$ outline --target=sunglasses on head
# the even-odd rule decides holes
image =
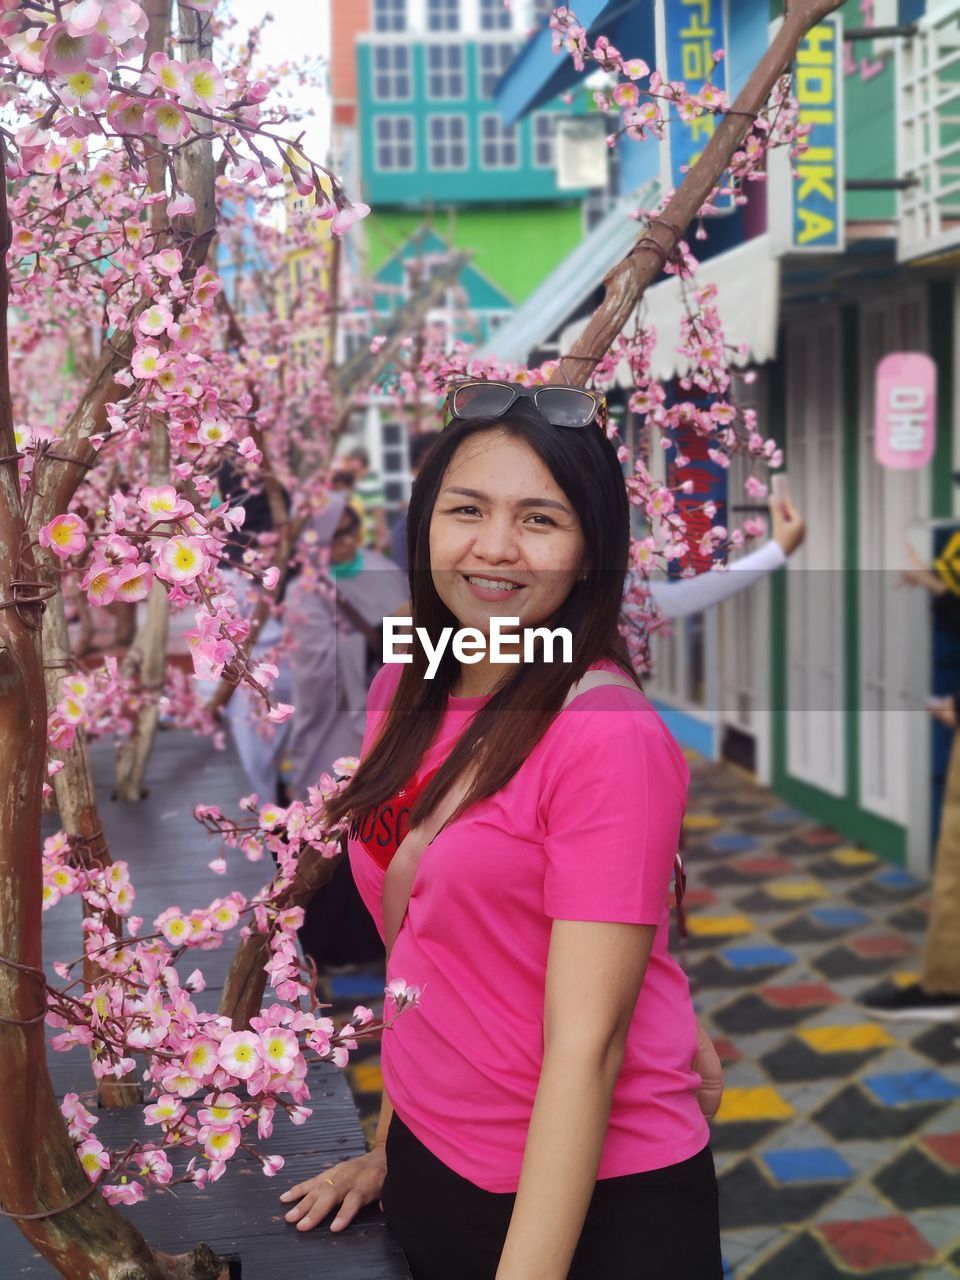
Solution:
[[[520,397],[530,399],[541,416],[554,427],[579,429],[594,423],[603,431],[606,427],[606,398],[597,393],[570,386],[555,384],[529,387],[519,383],[489,380],[465,380],[450,384],[445,405],[450,419],[469,420],[503,417]]]

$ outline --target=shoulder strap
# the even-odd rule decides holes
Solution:
[[[609,686],[617,686],[638,691],[638,685],[623,673],[601,670],[587,672],[579,681],[572,685],[565,698],[561,710],[570,705],[577,697],[595,688]]]

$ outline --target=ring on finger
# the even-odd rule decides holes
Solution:
[[[322,1180],[335,1188],[336,1184],[331,1178],[326,1178]]]

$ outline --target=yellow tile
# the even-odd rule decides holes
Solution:
[[[696,936],[729,936],[747,934],[754,932],[754,926],[750,919],[743,915],[714,916],[699,914],[690,914],[687,920],[687,926],[690,933]]]
[[[690,830],[711,830],[719,827],[722,823],[722,819],[708,814],[689,814],[684,817],[684,827]]]
[[[892,980],[896,986],[901,988],[909,986],[919,982],[920,978],[920,973],[916,971],[900,971],[892,974]]]
[[[820,882],[811,878],[799,880],[775,880],[763,885],[764,892],[777,899],[787,901],[799,901],[825,898],[829,896],[827,891]]]
[[[788,1119],[794,1115],[794,1110],[786,1100],[771,1086],[758,1086],[754,1087],[725,1087],[720,1108],[716,1117],[717,1122],[729,1122],[759,1120]]]
[[[383,1086],[383,1079],[379,1063],[359,1063],[351,1068],[349,1074],[351,1085],[356,1092],[382,1092]]]
[[[885,1028],[872,1023],[864,1023],[848,1026],[834,1026],[806,1029],[798,1032],[799,1037],[818,1053],[855,1052],[891,1046],[897,1042]]]
[[[877,861],[876,856],[867,851],[853,847],[848,847],[833,851],[832,858],[844,865],[854,866],[871,864]]]

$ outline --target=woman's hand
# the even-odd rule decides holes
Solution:
[[[712,1040],[697,1019],[697,1050],[691,1069],[701,1076],[701,1086],[697,1091],[697,1100],[701,1110],[707,1120],[711,1121],[719,1109],[723,1092],[723,1073],[720,1059]]]
[[[298,1201],[285,1215],[286,1221],[296,1224],[298,1230],[305,1231],[314,1228],[339,1204],[339,1209],[330,1227],[331,1231],[339,1231],[345,1228],[363,1207],[380,1198],[387,1170],[385,1147],[381,1144],[362,1156],[336,1164],[330,1169],[289,1189],[279,1197],[284,1202]]]
[[[784,488],[778,494],[771,494],[769,505],[771,520],[771,533],[774,540],[778,542],[785,555],[789,557],[804,541],[806,530],[805,521],[790,499]]]

